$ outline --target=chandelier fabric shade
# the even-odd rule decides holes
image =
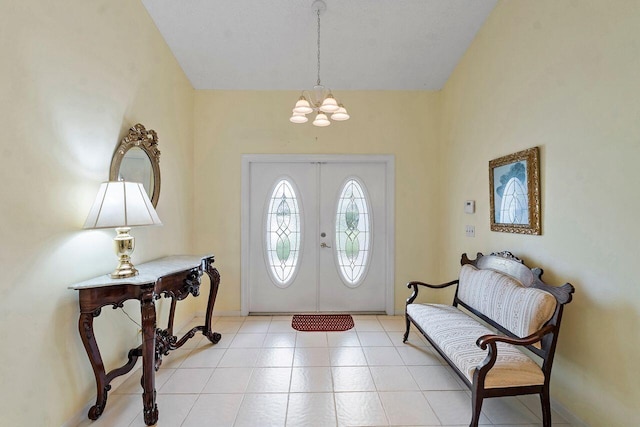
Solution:
[[[321,111],[325,113],[332,113],[336,112],[339,108],[337,102],[331,93],[329,93],[325,99],[324,99],[320,108],[320,112]]]
[[[336,112],[332,114],[332,119],[336,121],[344,121],[349,119],[350,117],[346,110],[342,104],[339,104],[339,108]]]
[[[305,114],[301,113],[294,112],[290,119],[291,122],[293,123],[302,124],[300,123],[305,123],[309,120],[308,119]]]
[[[312,124],[319,127],[325,127],[330,125],[330,122],[326,115],[322,112],[319,112],[316,117]]]
[[[312,91],[303,91],[292,111],[292,115],[289,120],[293,123],[300,124],[308,122],[307,115],[315,112],[317,114],[312,124],[319,127],[325,127],[331,124],[330,118],[335,121],[344,121],[350,118],[344,105],[337,101],[330,89],[326,89],[321,83],[320,74],[320,12],[326,10],[326,3],[322,0],[315,0],[311,6],[317,15],[317,82]]]
[[[307,99],[306,99],[303,94],[296,103],[295,107],[293,110],[294,115],[296,114],[300,114],[305,115],[310,113],[314,111],[313,110],[310,105]]]

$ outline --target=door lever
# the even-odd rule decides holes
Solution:
[[[323,241],[320,245],[320,247],[325,248],[331,248],[331,246],[329,246],[324,242]]]

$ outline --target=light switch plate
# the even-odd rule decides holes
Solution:
[[[471,225],[466,225],[465,230],[467,238],[468,237],[475,237],[475,226]]]

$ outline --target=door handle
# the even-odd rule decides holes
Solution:
[[[324,242],[323,241],[320,245],[321,248],[331,248],[331,246],[329,246]]]

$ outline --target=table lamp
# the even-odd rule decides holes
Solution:
[[[131,262],[130,255],[134,252],[135,238],[129,234],[130,228],[134,226],[157,225],[162,224],[142,184],[133,182],[121,181],[112,181],[102,183],[83,228],[88,229],[115,228],[117,234],[113,241],[116,253],[119,258],[119,266],[110,274],[113,279],[133,277],[139,273]]]

